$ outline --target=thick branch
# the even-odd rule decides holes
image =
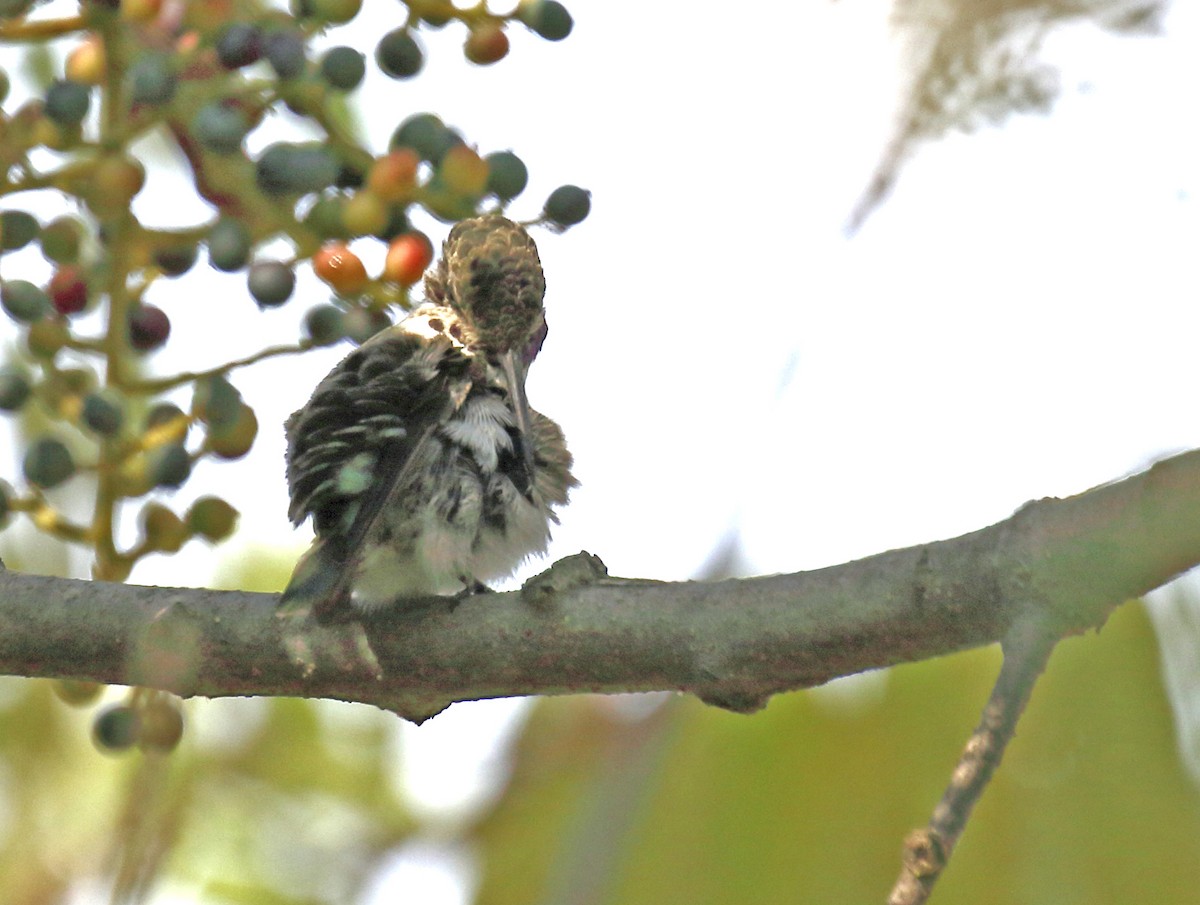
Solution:
[[[1063,635],[1101,624],[1111,609],[1200,562],[1200,450],[1161,462],[1148,471],[1068,499],[1032,502],[1003,523],[954,539],[885,553],[836,567],[805,573],[716,582],[657,582],[606,578],[553,592],[478,595],[453,606],[447,600],[417,601],[365,623],[327,628],[275,617],[275,595],[117,585],[6,573],[0,576],[0,672],[28,676],[71,677],[163,688],[185,696],[284,695],[334,698],[372,703],[418,720],[457,700],[528,694],[681,690],[732,710],[753,711],[776,692],[816,685],[835,677],[999,641],[1023,615],[1035,615]]]

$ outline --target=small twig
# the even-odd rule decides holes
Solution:
[[[246,357],[228,362],[204,371],[186,372],[169,377],[146,380],[125,380],[123,387],[127,392],[150,394],[157,394],[190,383],[224,374],[225,372],[254,364],[269,358],[302,353],[312,348],[312,340],[305,339],[294,344],[268,347]]]
[[[984,791],[1015,731],[1016,724],[1030,697],[1036,680],[1044,670],[1059,636],[1044,620],[1033,618],[1017,620],[1002,642],[1004,658],[997,680],[978,726],[965,747],[949,784],[926,827],[912,831],[905,840],[901,872],[887,901],[888,905],[921,905],[926,901],[958,842],[972,810]]]
[[[72,16],[67,18],[44,20],[32,20],[20,19],[0,26],[0,43],[39,41],[46,41],[82,30],[87,26],[82,16]]]

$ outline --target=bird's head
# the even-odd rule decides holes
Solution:
[[[523,227],[498,214],[490,214],[461,221],[453,227],[444,244],[442,257],[436,270],[426,277],[426,294],[433,301],[450,306],[461,318],[465,330],[464,343],[491,355],[512,355],[526,367],[536,355],[546,332],[543,302],[545,290],[545,279],[535,243]]]

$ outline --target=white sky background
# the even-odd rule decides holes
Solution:
[[[551,188],[568,181],[592,190],[593,215],[564,236],[537,234],[548,281],[549,339],[528,380],[531,403],[563,424],[583,483],[563,517],[552,556],[588,549],[600,555],[614,574],[672,579],[690,578],[733,524],[740,530],[749,564],[760,573],[818,567],[909,544],[957,535],[1004,518],[1028,499],[1079,492],[1200,441],[1196,407],[1200,221],[1196,206],[1200,127],[1193,94],[1200,81],[1200,13],[1193,4],[1175,4],[1162,37],[1115,38],[1085,23],[1050,39],[1045,59],[1061,68],[1061,95],[1052,112],[923,147],[902,172],[895,192],[850,241],[841,230],[892,132],[900,59],[881,0],[768,0],[743,7],[697,1],[627,5],[574,0],[575,32],[555,45],[513,28],[510,58],[483,70],[461,59],[462,26],[421,34],[430,57],[420,78],[399,84],[373,72],[360,95],[372,146],[381,151],[397,122],[415,110],[435,110],[485,152],[512,147],[531,167],[531,189],[510,209],[517,218],[534,217]],[[281,425],[345,348],[264,364],[232,376],[260,417],[260,442],[242,463],[201,466],[180,500],[218,489],[243,505],[242,529],[223,553],[235,557],[248,544],[300,551],[308,540],[287,525]],[[203,256],[195,271],[154,298],[173,317],[173,339],[158,368],[204,367],[292,337],[304,308],[325,296],[315,282],[283,310],[259,313],[243,292],[243,279],[209,271]],[[463,706],[404,736],[412,763],[478,747],[473,727],[512,706],[498,703],[490,716]],[[210,549],[192,543],[183,556],[152,559],[133,574],[140,583],[206,583],[212,571]],[[182,186],[158,175],[137,209],[151,223],[208,220],[203,204],[188,212]],[[367,50],[399,20],[400,6],[372,0],[359,20],[329,37]],[[461,772],[429,771],[416,783],[432,801],[455,798],[471,766]],[[446,227],[423,222],[438,243]]]

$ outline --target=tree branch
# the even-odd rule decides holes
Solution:
[[[1159,462],[1148,471],[1067,499],[1031,502],[1003,523],[953,539],[884,553],[847,564],[804,573],[712,582],[664,582],[607,578],[561,586],[553,569],[534,592],[478,595],[458,603],[444,598],[413,601],[365,622],[325,628],[275,614],[276,595],[122,585],[0,573],[0,673],[77,678],[161,688],[185,696],[278,695],[323,697],[371,703],[419,721],[455,701],[512,695],[675,690],[693,693],[709,703],[747,713],[763,705],[773,693],[816,685],[854,672],[932,657],[1001,640],[1023,617],[1035,618],[1057,637],[1101,625],[1111,610],[1200,562],[1200,450]]]
[[[1029,618],[1017,623],[1003,642],[1004,658],[1001,670],[977,728],[969,740],[940,802],[935,809],[927,827],[913,831],[905,840],[903,862],[900,874],[888,900],[888,905],[923,905],[950,858],[973,809],[998,766],[1038,678],[1044,670],[1057,641],[1057,635],[1035,619]]]

